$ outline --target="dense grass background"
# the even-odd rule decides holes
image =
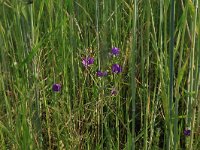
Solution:
[[[174,21],[172,21],[173,10],[171,6],[173,1],[167,0],[39,0],[30,1],[19,0],[0,0],[0,149],[18,149],[22,150],[33,149],[121,149],[143,149],[147,150],[166,149],[197,149],[200,145],[200,36],[200,3],[196,0],[179,0],[174,2]],[[82,63],[82,58],[87,56],[94,57],[95,63],[86,69]],[[114,75],[111,71],[111,66],[115,62],[122,66],[122,73]],[[109,71],[107,77],[98,78],[95,72],[100,69]],[[116,57],[110,57],[112,47],[120,47],[120,55]],[[62,84],[62,90],[58,92],[51,91],[54,83]],[[190,129],[192,133],[188,136],[184,135],[184,129]],[[113,89],[117,90],[117,95],[110,95]]]

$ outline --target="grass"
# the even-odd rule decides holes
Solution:
[[[88,1],[68,0],[64,1],[44,0],[37,1],[13,0],[0,0],[0,113],[0,149],[98,149],[156,149],[198,149],[200,142],[200,110],[200,38],[199,31],[200,24],[199,1],[195,0],[178,1],[162,0],[145,1],[139,0],[117,0],[113,1],[99,0]],[[86,57],[94,57],[94,64],[85,68],[81,60]],[[122,72],[114,75],[111,70],[112,64],[121,64]],[[118,56],[114,57],[110,55],[112,47],[117,47],[121,50]],[[57,92],[52,91],[52,86],[55,82],[61,84],[61,91]],[[108,71],[108,75],[104,77],[97,77],[96,70]],[[190,129],[192,133],[188,136],[183,134],[185,129]],[[116,89],[116,94],[111,94],[112,89]]]

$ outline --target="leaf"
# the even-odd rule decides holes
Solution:
[[[190,13],[193,19],[195,12],[195,7],[192,1],[190,0],[188,2],[188,8]]]
[[[188,63],[188,57],[186,61],[185,62],[185,63],[180,69],[178,73],[177,79],[176,82],[176,86],[178,89],[182,81],[184,73],[185,73],[186,67]]]

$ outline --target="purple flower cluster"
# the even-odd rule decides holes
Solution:
[[[93,63],[94,65],[94,58],[92,57],[86,57],[82,59],[82,63],[84,66],[86,68],[92,65]],[[122,73],[122,67],[118,64],[113,64],[111,68],[112,72],[116,74],[120,73],[121,71]],[[120,50],[118,49],[120,48],[114,47],[113,47],[111,51],[112,55],[115,56],[119,55]],[[107,71],[104,72],[100,70],[98,70],[96,74],[98,77],[108,76],[106,75],[108,74]]]
[[[118,64],[113,64],[111,68],[112,72],[116,74],[118,74],[118,73],[122,72],[122,67]],[[116,47],[113,47],[111,51],[111,54],[114,56],[118,56],[120,52],[120,49]]]
[[[82,59],[82,63],[85,68],[87,68],[91,66],[93,63],[94,65],[94,57],[88,56],[83,58]],[[119,64],[115,63],[111,66],[111,69],[112,73],[117,74],[121,73],[122,72],[122,68]],[[114,56],[118,56],[120,53],[120,49],[116,47],[113,47],[111,50],[111,55]],[[104,77],[108,75],[108,73],[109,72],[105,71],[98,70],[96,73],[97,77]],[[53,83],[52,90],[55,92],[59,92],[61,89],[61,84],[55,83],[54,85]],[[114,96],[118,93],[117,92],[114,87],[111,91],[111,95]]]
[[[82,63],[85,68],[86,68],[92,65],[93,63],[94,65],[94,58],[92,57],[86,57],[82,59]],[[111,72],[115,74],[118,74],[122,72],[122,66],[121,68],[120,64],[115,63],[113,64],[112,64],[111,68]],[[111,49],[111,53],[110,53],[113,57],[118,56],[119,56],[120,52],[120,49],[116,47],[114,47]],[[106,71],[99,70],[96,72],[96,76],[99,77],[104,77],[108,75],[108,72]],[[112,88],[111,92],[111,96],[116,96],[117,94],[117,90],[114,88]]]

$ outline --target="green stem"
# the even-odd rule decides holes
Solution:
[[[131,85],[132,101],[132,150],[135,150],[136,146],[135,148],[135,110],[136,112],[135,107],[136,90],[135,72],[136,50],[136,40],[137,42],[136,31],[137,15],[137,0],[134,0],[134,8],[133,21],[132,19],[133,23],[133,27],[132,31],[133,35],[132,47],[131,56],[131,78],[132,76],[131,81]]]

